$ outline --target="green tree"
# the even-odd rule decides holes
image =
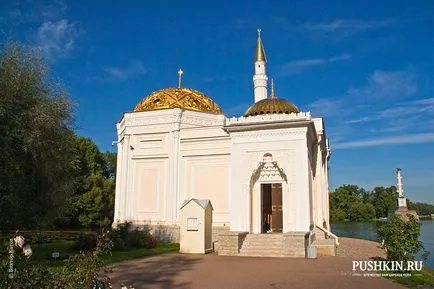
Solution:
[[[104,157],[105,165],[105,170],[104,170],[106,178],[115,178],[116,174],[117,158],[117,154],[113,152],[107,151],[106,151],[103,156]]]
[[[375,208],[377,218],[387,217],[396,210],[397,202],[397,196],[396,187],[392,186],[388,188],[380,187],[375,187],[372,192],[372,202]]]
[[[77,136],[74,141],[74,156],[73,160],[74,174],[76,179],[78,183],[78,189],[76,190],[76,194],[80,194],[84,191],[80,191],[80,187],[82,187],[82,183],[84,179],[93,174],[97,173],[101,173],[105,172],[106,168],[106,162],[104,154],[102,154],[97,145],[90,138],[86,138],[81,136]]]
[[[79,196],[75,204],[75,208],[79,213],[78,217],[81,224],[86,227],[95,227],[95,226],[107,228],[112,224],[114,212],[114,201],[115,183],[114,179],[106,179],[100,172],[89,176],[86,180],[86,185],[87,189],[85,193]]]
[[[417,214],[421,216],[425,216],[429,215],[434,214],[434,205],[429,204],[425,203],[418,202],[414,203],[410,201],[408,203],[409,210],[416,210]]]
[[[14,43],[5,45],[0,52],[0,205],[0,226],[4,229],[29,228],[49,224],[56,217],[62,214],[66,199],[68,199],[73,189],[73,182],[70,177],[71,170],[70,166],[74,136],[72,129],[73,120],[72,115],[72,103],[66,91],[51,77],[48,65],[35,51],[19,44]]]
[[[379,227],[378,232],[379,237],[384,241],[384,247],[387,251],[387,259],[395,261],[412,261],[419,252],[424,249],[422,242],[419,240],[420,232],[420,223],[412,216],[410,216],[408,221],[404,221],[400,216],[394,214],[386,223]]]
[[[115,183],[116,154],[111,152],[101,153],[97,145],[89,138],[81,137],[77,137],[75,141],[74,150],[74,168],[76,184],[74,192],[73,203],[73,209],[70,216],[67,220],[69,224],[79,224],[86,227],[108,227],[113,221],[114,205]]]
[[[331,208],[330,211],[330,220],[333,222],[338,222],[343,221],[347,219],[348,219],[348,217],[345,211],[339,208]]]
[[[348,216],[350,221],[368,221],[374,219],[375,219],[376,215],[374,206],[372,204],[368,203],[357,202],[351,204],[348,212]]]
[[[363,203],[365,199],[369,198],[369,193],[364,189],[354,185],[342,185],[330,194],[330,215],[332,221],[342,221],[346,219],[353,219],[349,216],[351,215],[350,210],[351,206],[355,204]],[[353,211],[353,215],[355,214]]]

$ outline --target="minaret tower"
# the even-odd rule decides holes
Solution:
[[[255,103],[259,101],[267,98],[267,84],[268,78],[266,74],[266,57],[264,49],[261,38],[261,29],[258,29],[258,35],[256,52],[254,64],[255,66],[255,74],[253,77],[254,89],[254,93]]]
[[[398,209],[407,209],[407,205],[405,195],[404,197],[403,184],[402,180],[401,169],[399,168],[397,168],[397,177],[398,195],[399,193],[398,200]]]

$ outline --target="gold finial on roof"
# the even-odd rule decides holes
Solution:
[[[275,94],[274,85],[274,79],[271,79],[271,98],[276,98]]]
[[[258,61],[262,61],[266,62],[266,57],[262,42],[261,37],[261,29],[257,29],[258,34],[257,45],[256,53],[255,58],[255,62]]]
[[[178,71],[178,88],[181,88],[181,84],[183,71],[180,69]]]

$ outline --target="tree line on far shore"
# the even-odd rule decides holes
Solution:
[[[345,184],[330,193],[330,219],[332,222],[345,221],[366,221],[389,217],[397,208],[397,202],[398,194],[395,186],[385,187],[375,187],[372,191],[368,191],[356,185]],[[416,210],[417,214],[421,216],[431,216],[434,212],[434,205],[419,202],[413,203],[407,199],[407,205],[409,209]]]

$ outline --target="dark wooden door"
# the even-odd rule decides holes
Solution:
[[[271,197],[272,205],[272,228],[273,232],[282,232],[283,224],[282,200],[282,185],[280,184],[272,184],[272,199]]]

